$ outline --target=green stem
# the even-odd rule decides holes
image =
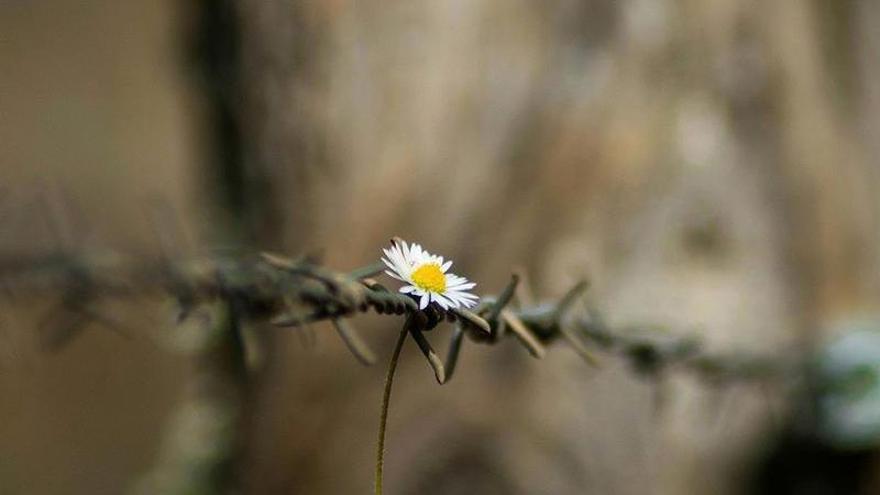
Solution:
[[[386,376],[382,401],[376,457],[375,495],[382,495],[383,489],[383,476],[385,445],[385,436],[387,420],[393,381],[395,372],[401,351],[409,331],[410,321],[406,321],[400,333],[393,353],[390,361]]]

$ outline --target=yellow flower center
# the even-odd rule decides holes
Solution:
[[[446,284],[446,279],[445,275],[441,270],[439,265],[435,264],[424,264],[417,269],[411,274],[412,282],[417,286],[423,290],[441,294],[445,292]]]

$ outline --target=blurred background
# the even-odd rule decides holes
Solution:
[[[480,294],[498,293],[516,267],[524,270],[536,299],[557,298],[582,277],[592,281],[588,299],[612,323],[699,335],[710,350],[809,356],[855,331],[862,337],[832,350],[830,359],[868,372],[866,390],[875,392],[880,350],[874,352],[880,268],[880,3],[869,0],[806,1],[711,0],[389,1],[377,3],[340,0],[151,2],[2,0],[0,8],[0,249],[5,259],[57,252],[109,250],[157,258],[165,236],[181,254],[232,246],[288,253],[321,252],[325,265],[343,271],[376,261],[391,235],[411,239],[455,261],[455,271],[477,282]],[[595,370],[562,345],[538,362],[512,342],[493,347],[466,345],[454,381],[441,387],[413,345],[404,348],[389,423],[385,489],[392,494],[571,494],[880,493],[876,430],[855,432],[857,446],[803,432],[802,415],[818,400],[783,388],[707,387],[685,376],[669,376],[660,408],[657,387],[611,357]],[[164,466],[173,465],[177,419],[198,377],[198,362],[178,341],[172,304],[155,297],[105,309],[119,325],[89,324],[72,338],[47,350],[45,332],[58,332],[70,317],[53,312],[59,293],[21,295],[10,288],[0,303],[0,494],[175,493]],[[309,329],[251,329],[263,354],[233,436],[235,453],[226,493],[370,493],[384,365],[360,367],[325,323]],[[385,364],[401,321],[367,314],[354,321]],[[879,425],[876,398],[858,418],[869,425]],[[443,351],[449,328],[440,328],[429,337]]]

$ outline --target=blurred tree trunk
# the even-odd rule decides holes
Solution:
[[[301,18],[295,7],[225,0],[198,2],[192,10],[194,29],[191,50],[197,87],[203,103],[205,128],[204,160],[198,170],[208,188],[203,192],[208,204],[208,245],[237,250],[251,257],[259,251],[282,251],[291,247],[289,233],[303,235],[297,225],[289,223],[285,203],[302,196],[285,170],[298,170],[304,157],[299,112],[275,111],[286,105],[287,91],[300,85],[307,70],[300,50],[308,36],[296,22]],[[246,326],[235,300],[222,301],[208,318],[205,341],[194,353],[197,369],[188,397],[183,401],[168,434],[169,449],[153,477],[159,485],[145,488],[170,493],[238,493],[246,482],[267,401],[265,395],[276,377],[278,354],[274,329]]]

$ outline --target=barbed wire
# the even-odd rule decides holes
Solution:
[[[349,318],[368,311],[380,314],[407,315],[418,312],[424,314],[424,332],[432,329],[445,320],[455,324],[450,351],[445,366],[424,339],[416,339],[442,384],[451,376],[462,336],[477,344],[493,344],[513,336],[534,358],[544,357],[546,344],[565,343],[592,365],[597,364],[597,353],[628,360],[632,370],[647,377],[670,369],[692,373],[712,383],[780,378],[797,365],[782,356],[740,352],[710,353],[696,334],[679,335],[636,328],[615,328],[607,324],[601,312],[577,303],[588,287],[585,282],[578,283],[559,300],[518,307],[512,304],[520,278],[517,274],[498,296],[484,296],[474,311],[458,308],[445,311],[433,305],[421,312],[412,297],[392,291],[373,278],[384,270],[380,262],[346,272],[335,271],[321,265],[314,257],[288,258],[277,254],[232,252],[180,260],[152,260],[109,253],[100,255],[0,256],[0,288],[10,294],[60,294],[60,309],[81,316],[80,326],[103,319],[95,304],[100,298],[122,298],[161,293],[175,300],[179,309],[177,321],[184,321],[199,305],[225,300],[235,307],[239,318],[284,327],[297,327],[328,320],[353,354],[362,364],[374,364],[374,353],[360,337]]]

